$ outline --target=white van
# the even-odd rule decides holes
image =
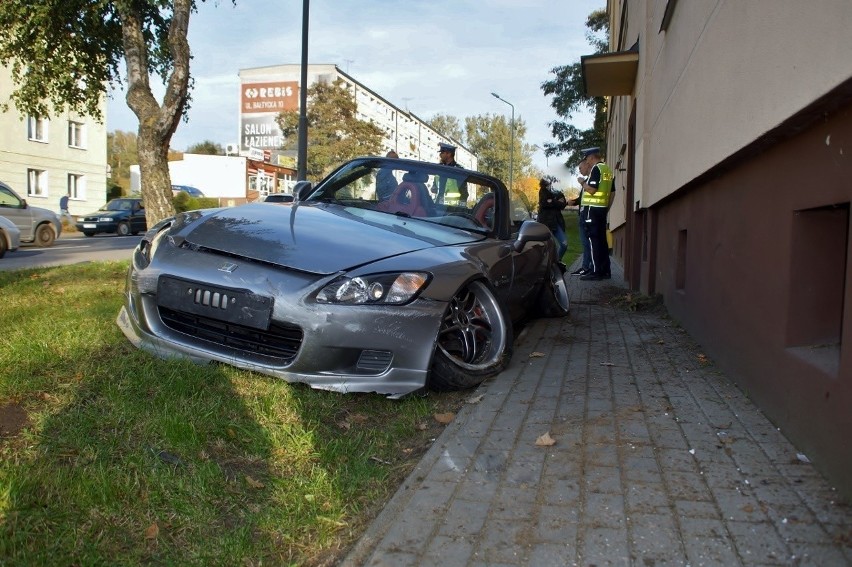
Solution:
[[[57,214],[47,209],[31,206],[6,184],[0,181],[0,216],[4,216],[15,224],[20,231],[20,242],[33,242],[38,246],[44,247],[51,246],[61,233],[61,222]]]

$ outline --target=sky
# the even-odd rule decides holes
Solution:
[[[540,146],[553,140],[547,123],[558,119],[540,85],[553,77],[551,68],[577,62],[582,55],[593,53],[586,37],[586,15],[607,5],[605,0],[311,0],[309,9],[308,58],[310,64],[336,64],[339,68],[399,108],[407,109],[425,121],[440,113],[455,116],[463,125],[465,117],[486,114],[511,116],[512,107],[489,94],[495,92],[514,106],[515,118],[523,120],[528,130],[524,142]],[[238,142],[239,69],[301,62],[302,1],[242,0],[205,0],[189,21],[189,42],[193,57],[190,69],[195,81],[188,121],[180,123],[170,145],[178,151],[207,140],[223,145]],[[137,131],[136,116],[127,108],[123,90],[113,90],[108,101],[107,130]],[[565,181],[570,175],[559,156],[547,158],[538,150],[532,160],[541,170]],[[578,114],[573,122],[584,129],[591,125],[591,117]],[[161,87],[154,92],[161,99]]]

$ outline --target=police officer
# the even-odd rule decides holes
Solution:
[[[448,203],[456,204],[460,203],[463,204],[467,201],[468,195],[467,187],[465,183],[461,183],[458,179],[444,176],[436,176],[431,192],[436,193],[435,203],[445,203],[445,198]],[[456,147],[452,145],[444,143],[439,143],[439,160],[441,164],[456,167],[462,167],[455,160],[455,155]]]
[[[608,244],[606,235],[607,225],[607,212],[610,205],[611,194],[613,189],[613,172],[603,160],[599,146],[580,150],[583,157],[582,163],[587,165],[589,169],[588,178],[577,178],[583,192],[581,216],[586,225],[592,260],[592,272],[579,276],[581,280],[597,281],[610,278],[611,274]]]

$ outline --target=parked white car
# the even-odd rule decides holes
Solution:
[[[19,246],[20,236],[20,232],[13,222],[4,217],[0,216],[0,259],[4,256],[7,251],[15,251]]]
[[[60,219],[57,213],[43,208],[31,206],[12,189],[4,183],[0,181],[0,214],[13,222],[20,232],[20,242],[32,242],[41,247],[51,246],[61,233],[62,227]]]

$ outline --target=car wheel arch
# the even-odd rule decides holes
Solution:
[[[512,320],[506,307],[501,301],[493,286],[483,277],[471,277],[460,287],[449,301],[436,337],[427,383],[428,388],[439,391],[457,390],[475,387],[486,379],[495,375],[504,369],[512,355],[514,339]],[[459,320],[469,321],[470,329],[457,329],[464,325]],[[474,323],[473,318],[481,318],[485,323]]]

